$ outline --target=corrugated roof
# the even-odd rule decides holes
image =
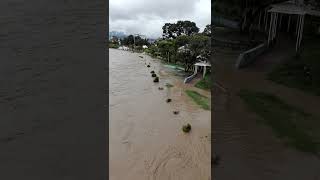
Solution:
[[[300,6],[296,4],[292,1],[282,2],[284,3],[275,4],[271,5],[271,9],[268,11],[271,12],[281,13],[288,14],[296,14],[303,15],[307,12],[305,7],[304,6]]]
[[[269,12],[273,12],[285,14],[290,14],[303,15],[308,14],[314,16],[320,16],[320,11],[318,10],[313,10],[311,6],[299,5],[297,4],[293,1],[287,1],[285,2],[271,5],[271,10],[270,8]]]
[[[204,62],[197,62],[199,63],[195,63],[194,65],[199,66],[211,66],[211,64],[207,62],[206,63]]]

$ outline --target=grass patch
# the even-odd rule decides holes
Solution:
[[[120,47],[119,44],[109,43],[109,48],[119,49],[118,48]]]
[[[208,97],[202,95],[195,91],[190,90],[186,90],[186,94],[191,97],[194,101],[204,109],[206,110],[210,110],[209,99]]]
[[[179,62],[176,63],[168,62],[164,60],[163,59],[162,63],[170,67],[175,69],[184,70],[185,69],[183,65],[184,64],[177,63]]]
[[[173,85],[169,83],[165,83],[167,84],[165,85],[168,89],[169,88],[173,87]]]
[[[211,74],[209,72],[205,77],[198,81],[195,85],[195,87],[206,90],[210,90],[212,86]]]
[[[320,38],[315,38],[312,40],[307,40],[306,44],[303,45],[304,49],[302,53],[298,56],[290,58],[284,63],[275,68],[272,72],[268,74],[268,79],[280,84],[282,84],[288,87],[295,88],[320,96],[320,55],[319,46]]]
[[[317,153],[319,150],[319,144],[316,140],[320,140],[319,128],[319,123],[308,114],[297,108],[287,104],[275,96],[270,94],[245,90],[241,90],[238,95],[242,98],[249,108],[261,117],[264,123],[271,127],[276,135],[278,137],[284,140],[289,146],[294,147],[299,150],[305,152]]]

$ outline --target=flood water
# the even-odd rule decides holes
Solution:
[[[118,50],[113,49],[109,49],[110,71],[109,94],[109,164],[110,180],[117,180],[129,179],[138,180],[154,180],[158,179],[162,180],[178,180],[211,179],[211,134],[210,126],[211,118],[211,112],[207,110],[203,110],[196,104],[185,94],[185,90],[194,88],[191,84],[183,84],[184,74],[178,72],[170,69],[160,64],[159,61],[145,55]],[[187,134],[183,133],[181,129],[185,123],[190,123],[192,127],[191,132]],[[160,83],[154,83],[150,71],[154,70],[160,79]],[[200,91],[200,92],[210,98],[210,92]],[[166,83],[171,83],[173,87],[165,87]],[[173,102],[167,103],[166,98],[171,98]],[[174,115],[173,111],[180,111]],[[151,67],[145,67],[150,63]],[[158,89],[160,86],[163,90]]]

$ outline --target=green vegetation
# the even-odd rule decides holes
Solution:
[[[169,83],[165,83],[167,84],[165,85],[168,89],[169,88],[173,87],[173,85]]]
[[[210,47],[211,24],[207,25],[203,32],[199,33],[199,29],[194,22],[186,21],[179,21],[176,23],[167,23],[162,27],[163,31],[163,38],[157,41],[148,48],[145,52],[149,54],[153,57],[159,57],[165,61],[170,65],[181,65],[186,72],[190,70],[193,65],[196,61],[198,56],[200,56],[205,59],[209,58],[211,50]]]
[[[121,45],[123,45],[129,47],[133,50],[139,52],[143,52],[143,48],[142,47],[143,45],[147,45],[148,47],[149,43],[147,40],[148,39],[143,38],[139,36],[136,36],[130,35],[126,37],[121,40]]]
[[[204,78],[198,81],[195,85],[195,87],[206,90],[210,90],[212,86],[211,74],[209,72]]]
[[[182,130],[184,133],[187,133],[191,131],[191,125],[189,123],[185,125],[183,125]]]
[[[119,48],[119,44],[117,43],[115,43],[109,42],[109,48],[114,48],[115,49]]]
[[[186,94],[191,97],[194,101],[204,109],[206,110],[210,110],[209,99],[208,97],[202,95],[195,91],[190,90],[186,90]]]
[[[159,82],[159,77],[155,77],[153,82]]]
[[[210,49],[210,39],[208,35],[200,34],[194,34],[189,36],[179,36],[174,39],[164,39],[159,41],[155,44],[150,46],[149,50],[147,51],[151,56],[155,57],[159,56],[166,61],[167,65],[181,66],[185,71],[189,71],[190,69],[196,61],[199,55],[205,58],[209,58],[211,50]]]
[[[163,32],[162,36],[163,38],[156,40],[154,43],[150,44],[148,40],[139,36],[130,35],[122,39],[120,39],[121,45],[128,47],[135,52],[145,52],[153,57],[155,57],[163,60],[169,64],[174,64],[177,68],[182,69],[189,72],[191,68],[196,61],[199,56],[201,60],[205,60],[209,58],[211,51],[210,39],[211,33],[211,25],[209,24],[206,26],[203,32],[199,32],[199,28],[197,27],[195,22],[187,21],[189,20],[183,21],[180,20],[175,23],[165,23],[162,28]],[[119,46],[114,43],[110,44],[109,42],[110,47],[118,48]],[[119,42],[118,38],[114,36],[113,42]],[[145,44],[148,48],[142,48]]]
[[[295,88],[309,92],[314,93],[312,94],[320,95],[320,53],[318,43],[320,38],[315,38],[303,45],[304,49],[300,56],[296,56],[289,59],[284,63],[275,68],[272,72],[268,74],[268,79],[280,84],[290,87]]]
[[[176,38],[178,36],[185,35],[189,36],[191,35],[199,32],[199,28],[196,25],[196,23],[187,20],[185,21],[178,21],[175,23],[165,23],[163,27],[162,26],[163,33],[163,37],[166,39]]]
[[[164,61],[163,64],[165,64],[165,65],[175,69],[184,70],[185,68],[184,69],[183,64],[180,64],[182,63],[177,61],[174,63],[170,63],[169,61],[169,63]]]
[[[249,108],[261,117],[263,121],[262,122],[270,126],[278,137],[283,139],[290,146],[294,147],[299,150],[305,152],[317,153],[319,150],[319,144],[315,141],[320,139],[320,135],[319,130],[320,124],[319,120],[318,122],[308,114],[297,108],[287,104],[277,97],[273,95],[265,93],[246,90],[241,90],[238,95],[242,98]]]

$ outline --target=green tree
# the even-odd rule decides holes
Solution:
[[[191,36],[190,40],[189,47],[193,56],[195,58],[200,55],[205,56],[208,52],[209,51],[210,53],[210,39],[209,37],[204,35],[197,34],[192,36]]]
[[[140,36],[135,36],[134,38],[136,47],[137,46],[141,46],[142,47],[144,45],[149,45],[149,41],[148,43],[147,39],[141,38]]]
[[[205,35],[197,34],[195,34],[189,37],[189,43],[183,46],[178,49],[178,53],[177,55],[180,61],[184,64],[185,68],[185,71],[189,71],[189,70],[197,60],[197,57],[200,56],[208,60],[211,54],[210,37],[209,37]]]
[[[161,56],[167,58],[168,62],[170,62],[170,56],[174,54],[175,54],[177,48],[176,44],[174,40],[162,40],[157,43],[158,49],[159,47],[159,51],[161,54]]]
[[[165,23],[163,27],[162,26],[163,34],[163,38],[166,39],[174,39],[179,36],[184,35],[188,35],[188,36],[199,32],[199,28],[196,25],[196,23],[189,21],[177,21],[177,23]]]
[[[207,24],[209,25],[206,25],[205,30],[204,28],[203,34],[207,35],[211,35],[211,24]]]
[[[130,35],[126,37],[122,40],[122,44],[128,46],[133,45],[134,44],[134,40],[133,37],[134,39],[133,35]]]
[[[192,66],[195,61],[195,60],[188,45],[187,45],[180,47],[178,50],[177,56],[180,61],[184,64],[185,72],[189,71],[189,70]]]
[[[177,46],[180,47],[185,45],[189,43],[190,39],[190,36],[182,35],[184,36],[179,36],[175,39],[176,43]]]

